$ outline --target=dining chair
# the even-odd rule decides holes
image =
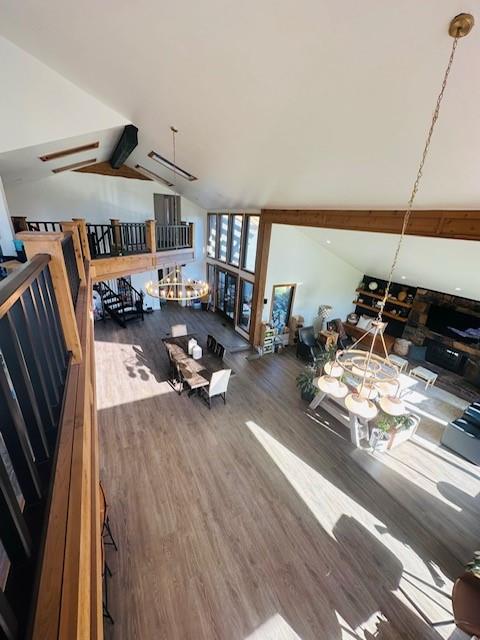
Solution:
[[[225,348],[222,344],[218,343],[216,343],[215,354],[218,357],[223,360],[225,352]]]
[[[171,336],[174,337],[179,337],[187,335],[187,326],[184,324],[178,324],[176,325],[172,325],[171,328]]]
[[[231,373],[231,369],[223,369],[212,373],[208,387],[202,387],[202,392],[206,395],[209,408],[211,409],[211,401],[212,397],[219,396],[223,397],[224,404],[226,404],[226,394]]]
[[[217,345],[217,341],[216,340],[212,335],[208,334],[207,339],[207,349],[212,352],[215,353]]]

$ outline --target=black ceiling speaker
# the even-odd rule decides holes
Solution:
[[[110,164],[113,169],[117,169],[121,167],[138,144],[138,128],[131,124],[125,126],[124,130],[119,140],[110,160]]]

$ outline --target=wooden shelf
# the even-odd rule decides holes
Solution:
[[[356,289],[357,293],[365,295],[375,299],[382,300],[384,296],[377,294],[371,292],[366,290],[360,289]],[[387,303],[411,309],[412,308],[412,304],[407,303],[399,301],[394,298],[388,298]]]
[[[408,322],[406,317],[402,317],[396,314],[391,313],[387,311],[383,311],[382,316],[384,316],[404,323]],[[368,310],[373,311],[378,313],[378,307],[373,307],[357,301],[353,301],[353,302],[356,306],[364,308]]]

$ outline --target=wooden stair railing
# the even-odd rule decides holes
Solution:
[[[50,294],[52,304],[58,311],[58,326],[66,351],[71,353],[58,412],[58,426],[55,435],[48,493],[44,500],[45,505],[43,544],[35,544],[36,577],[26,634],[19,635],[18,627],[10,636],[16,640],[25,637],[35,640],[81,640],[89,638],[103,640],[100,504],[98,494],[99,481],[97,415],[96,408],[92,300],[92,286],[89,262],[83,252],[80,221],[71,232],[66,233],[47,233],[35,232],[18,234],[24,242],[30,262],[16,272],[15,277],[41,262],[47,269],[52,287]],[[10,292],[9,299],[12,304],[30,291],[31,285],[27,281]],[[0,590],[0,625],[3,624],[5,603]],[[41,361],[45,368],[52,360],[48,353]],[[43,330],[54,339],[54,335],[48,327]],[[68,269],[65,264],[65,256],[71,263]],[[65,252],[65,237],[70,245]],[[0,317],[5,308],[0,305]],[[76,305],[72,295],[76,292]],[[71,234],[77,238],[73,243]],[[9,284],[7,278],[2,286]],[[10,614],[5,607],[5,616]]]

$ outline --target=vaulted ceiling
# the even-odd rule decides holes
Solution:
[[[202,2],[114,1],[33,0],[0,0],[0,33],[140,128],[140,143],[128,164],[140,163],[165,176],[166,171],[145,156],[152,148],[168,158],[171,154],[170,124],[179,128],[176,161],[200,179],[195,183],[178,182],[182,193],[206,207],[264,207],[401,208],[408,197],[451,43],[447,30],[450,18],[461,11],[477,11],[478,25],[467,39],[461,41],[417,204],[421,208],[479,208],[480,199],[479,161],[480,135],[480,13],[474,0],[404,0],[395,3],[382,0],[304,0],[295,3],[288,0],[206,0]]]

